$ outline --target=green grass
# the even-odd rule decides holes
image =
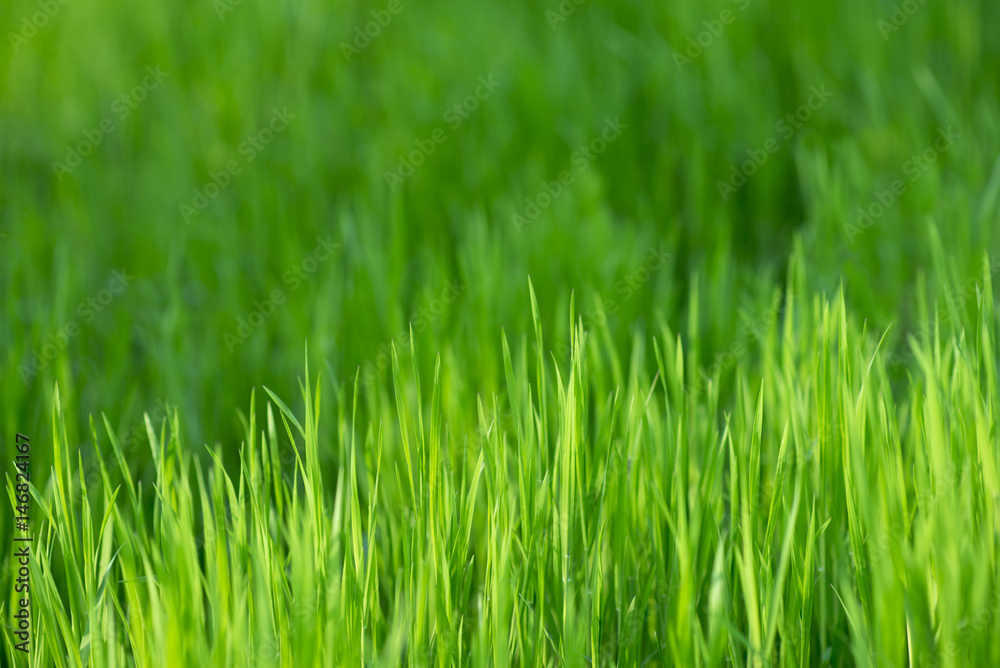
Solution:
[[[391,3],[238,3],[220,15],[219,2],[69,0],[27,37],[39,0],[14,0],[0,8],[0,425],[8,480],[15,432],[32,436],[32,656],[13,651],[9,626],[18,601],[13,514],[0,512],[0,584],[4,666],[290,665],[715,665],[948,666],[1000,664],[998,530],[996,282],[1000,259],[999,5],[978,0],[921,3],[889,32],[896,0],[805,5],[784,0],[645,3],[587,0],[557,22],[558,2],[393,3],[390,21],[356,53],[342,47]],[[436,148],[401,184],[385,174],[427,140]],[[74,167],[66,154],[109,119],[99,144]],[[592,159],[581,149],[604,131],[617,118],[623,131]],[[787,120],[821,88],[831,93],[800,123]],[[731,190],[723,185],[754,155],[767,158]],[[470,111],[455,115],[485,79],[498,84]],[[560,195],[540,201],[562,179]]]
[[[392,349],[393,390],[360,402],[360,383],[334,385],[336,415],[320,415],[325,379],[305,375],[297,413],[276,395],[252,397],[234,474],[221,467],[221,448],[208,449],[206,461],[183,439],[179,411],[147,430],[156,472],[151,484],[138,483],[106,416],[91,426],[101,461],[101,484],[83,489],[79,503],[58,391],[53,399],[55,470],[47,490],[32,489],[33,502],[44,516],[32,568],[37,643],[33,665],[399,665],[639,665],[650,661],[676,665],[990,665],[1000,657],[995,535],[998,486],[996,316],[989,272],[976,299],[976,315],[959,330],[936,327],[932,340],[916,340],[908,390],[893,392],[879,333],[866,332],[845,309],[843,297],[795,298],[803,267],[794,263],[786,286],[788,305],[752,348],[759,363],[695,394],[689,381],[696,359],[667,325],[625,359],[576,324],[568,366],[533,352],[525,336],[511,348],[502,337],[505,396],[478,396],[471,433],[462,433],[461,410],[448,400],[456,373],[436,358],[433,379],[419,378],[418,352]],[[532,290],[535,349],[546,348]],[[722,386],[733,392],[729,411],[719,407]],[[342,466],[324,465],[324,451],[333,453]]]

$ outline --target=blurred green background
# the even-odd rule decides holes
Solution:
[[[912,2],[887,32],[899,3],[855,1],[811,5],[773,0],[660,3],[631,2],[399,3],[287,3],[14,1],[0,7],[5,40],[0,51],[0,359],[5,453],[15,430],[45,442],[53,387],[60,384],[71,439],[90,455],[88,416],[103,411],[124,436],[163,400],[181,408],[182,425],[192,443],[237,445],[243,434],[236,409],[247,407],[252,386],[265,386],[293,398],[307,339],[312,371],[322,369],[335,389],[362,367],[377,377],[363,392],[367,404],[391,401],[389,373],[378,370],[379,354],[413,322],[427,375],[440,351],[448,388],[487,395],[502,388],[500,329],[518,338],[531,328],[526,277],[531,276],[554,350],[568,339],[570,295],[585,319],[601,320],[595,299],[605,302],[610,333],[622,351],[663,319],[678,330],[698,293],[698,350],[706,367],[773,304],[795,246],[806,261],[808,290],[831,294],[843,280],[850,308],[876,332],[895,322],[887,342],[897,352],[907,331],[920,331],[915,307],[921,284],[932,300],[974,278],[983,252],[998,252],[1000,5],[988,2]],[[725,201],[718,184],[773,137],[780,147]],[[566,169],[575,179],[523,230],[511,221]],[[440,129],[445,137],[404,182],[391,188],[385,174]],[[898,178],[907,189],[858,236],[845,229]],[[609,117],[628,126],[580,172],[573,153],[599,135]],[[778,124],[823,86],[833,93],[786,139]],[[912,158],[932,145],[942,127],[961,135],[911,182]],[[286,299],[236,346],[227,341],[277,288]],[[480,77],[500,84],[463,117],[450,109],[476,95]],[[234,162],[239,169],[215,197],[200,201],[213,177]],[[135,277],[120,294],[103,293],[116,269]],[[307,263],[327,237],[340,246],[326,260]],[[36,375],[25,371],[48,343],[53,356]],[[292,116],[282,130],[266,134],[276,109]],[[45,477],[50,456],[39,446],[32,468]],[[473,400],[445,411],[473,418]],[[651,251],[670,258],[650,271]],[[181,208],[206,204],[195,216]],[[94,298],[103,310],[79,306]],[[324,393],[328,415],[336,396]]]

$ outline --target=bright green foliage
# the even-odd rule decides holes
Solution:
[[[55,469],[46,490],[33,490],[33,501],[44,514],[32,575],[38,638],[32,665],[574,665],[883,665],[990,665],[1000,659],[996,548],[998,479],[996,320],[989,272],[976,301],[976,315],[960,329],[937,328],[931,341],[912,340],[916,359],[906,387],[892,387],[879,334],[860,330],[839,293],[832,299],[797,297],[802,265],[792,262],[782,314],[761,338],[752,368],[739,370],[730,384],[713,379],[700,391],[690,382],[694,360],[665,323],[649,347],[639,338],[626,361],[576,325],[568,365],[532,353],[524,337],[513,348],[501,337],[507,388],[501,396],[478,397],[476,431],[462,435],[448,409],[449,375],[439,358],[430,384],[399,358],[421,353],[392,350],[393,396],[377,392],[372,413],[359,404],[358,382],[337,389],[337,415],[326,419],[319,412],[321,379],[312,385],[307,366],[299,416],[271,391],[262,422],[253,396],[235,475],[223,468],[216,450],[205,467],[179,435],[178,411],[161,425],[146,424],[157,472],[152,486],[137,484],[112,429],[91,428],[103,455],[101,488],[81,490],[65,442],[59,393],[53,398]],[[325,467],[318,452],[333,448],[343,466]],[[625,364],[624,384],[610,383],[609,371]],[[722,387],[732,392],[731,411],[719,407]],[[544,350],[543,331],[535,326],[536,350]]]
[[[56,666],[654,666],[1000,666],[998,351],[994,290],[1000,265],[1000,3],[988,0],[487,1],[8,0],[0,9],[0,451],[8,481],[14,432],[31,435],[33,668]],[[15,593],[12,515],[0,511],[0,665],[27,663],[9,643]],[[401,184],[389,175],[429,141],[434,148]],[[593,160],[580,156],[611,122],[622,129]],[[248,146],[280,113],[289,117],[260,150]]]

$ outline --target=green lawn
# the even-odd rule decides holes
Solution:
[[[1000,664],[1000,402],[996,298],[1000,253],[1000,5],[983,1],[802,3],[747,0],[661,4],[584,0],[502,3],[261,4],[243,0],[121,4],[98,0],[13,0],[0,10],[0,421],[10,510],[0,513],[2,665],[63,666],[617,665],[954,666]],[[30,493],[17,478],[18,433],[30,437]],[[29,608],[31,654],[19,651],[19,610]],[[20,572],[24,537],[32,537],[27,577]],[[16,524],[27,499],[28,532]]]

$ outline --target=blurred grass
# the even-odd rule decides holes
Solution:
[[[429,7],[409,4],[348,64],[339,47],[377,6],[237,6],[221,21],[208,3],[135,7],[73,0],[25,45],[0,54],[4,241],[4,377],[13,378],[34,344],[75,316],[71,307],[95,292],[111,268],[123,265],[142,277],[118,305],[85,330],[30,386],[7,382],[6,417],[37,431],[51,384],[58,379],[80,417],[119,397],[126,423],[151,404],[157,388],[198,418],[188,422],[196,440],[232,437],[237,426],[228,415],[255,382],[288,389],[303,338],[343,378],[404,327],[407,316],[449,279],[467,280],[470,294],[429,327],[430,347],[454,346],[457,360],[490,360],[496,328],[526,329],[524,296],[512,287],[530,273],[541,296],[565,300],[570,290],[605,295],[653,246],[666,242],[673,264],[634,296],[611,326],[621,346],[642,313],[683,314],[689,277],[699,273],[710,305],[700,332],[706,351],[730,345],[740,307],[757,309],[781,274],[795,234],[801,235],[816,289],[833,290],[843,275],[849,301],[881,325],[906,312],[921,270],[937,285],[949,274],[972,275],[981,251],[995,251],[998,125],[995,40],[987,38],[998,11],[989,3],[928,4],[884,41],[876,22],[891,13],[891,5],[856,3],[806,8],[775,3],[685,5],[669,10],[630,3],[588,2],[552,30],[539,3],[470,7],[449,1]],[[312,246],[317,235],[331,233],[344,242],[343,255],[327,265],[240,350],[228,355],[221,340]],[[932,139],[939,125],[955,126],[965,138],[857,243],[845,243],[843,224]],[[631,127],[521,236],[507,221],[539,187],[567,166],[571,151],[594,135],[606,116],[619,116]],[[725,204],[714,186],[820,84],[837,93]],[[239,142],[265,125],[275,105],[297,117],[189,226],[177,208],[237,154]],[[61,183],[50,166],[111,112],[111,102],[140,82],[148,64],[171,74]],[[388,192],[382,173],[439,125],[449,138],[396,193]],[[671,56],[727,7],[737,19],[680,73]],[[503,85],[455,131],[442,122],[442,115],[490,73]],[[943,230],[949,266],[933,266],[927,225]],[[2,21],[12,32],[35,5],[18,1],[7,6]],[[498,368],[487,365],[479,374],[483,388],[497,388]],[[73,439],[83,439],[79,423],[69,426]]]
[[[744,323],[765,313],[783,287],[793,252],[805,265],[800,294],[833,296],[842,284],[848,309],[873,332],[891,327],[883,349],[905,351],[905,336],[933,318],[918,305],[946,301],[946,290],[979,275],[983,254],[997,254],[1000,180],[1000,43],[994,38],[1000,7],[988,2],[927,3],[885,40],[877,25],[894,11],[890,2],[810,5],[752,0],[743,12],[731,1],[669,5],[588,0],[554,30],[545,15],[556,3],[409,3],[348,63],[340,47],[384,5],[256,4],[246,0],[220,19],[211,3],[69,1],[25,45],[0,47],[0,309],[2,420],[10,432],[47,434],[54,384],[61,389],[69,446],[93,457],[88,416],[105,411],[119,435],[128,433],[164,399],[180,408],[187,443],[237,443],[245,432],[234,411],[259,384],[293,397],[304,342],[332,388],[347,383],[439,295],[449,280],[468,288],[417,336],[422,350],[441,352],[443,392],[456,431],[473,433],[479,420],[468,397],[505,391],[499,328],[515,339],[533,331],[524,278],[532,276],[548,347],[568,350],[570,294],[580,314],[590,312],[595,298],[616,300],[606,334],[623,360],[668,321],[704,367],[741,340]],[[521,235],[509,220],[570,162],[571,153],[598,133],[607,117],[619,117],[630,127]],[[844,229],[942,128],[951,126],[963,136],[868,230],[851,243]],[[836,93],[725,203],[715,184],[775,132],[775,124],[824,83]],[[231,354],[223,341],[314,247],[330,234],[342,247]],[[242,160],[239,144],[266,125],[275,106],[296,117],[189,225],[178,210],[230,160]],[[149,65],[170,74],[61,182],[51,166],[112,112],[113,101],[141,82]],[[383,173],[439,126],[448,139],[394,192]],[[105,311],[84,325],[75,307],[103,289],[111,271],[123,267],[138,278]],[[82,329],[41,373],[24,384],[17,368],[71,320]],[[737,18],[681,73],[671,56],[728,7]],[[502,85],[454,131],[442,116],[491,73]],[[671,259],[626,299],[614,288],[662,245]],[[366,415],[385,415],[392,380],[386,370],[359,397]],[[17,0],[0,7],[4,35],[17,32],[39,4]],[[43,448],[32,462],[42,484],[53,461]],[[150,458],[140,454],[133,464],[148,481],[156,475]],[[421,375],[432,378],[431,355],[418,360]],[[323,413],[335,414],[334,392],[327,392]],[[906,379],[912,367],[892,370],[897,383]],[[325,464],[344,465],[332,451]]]

